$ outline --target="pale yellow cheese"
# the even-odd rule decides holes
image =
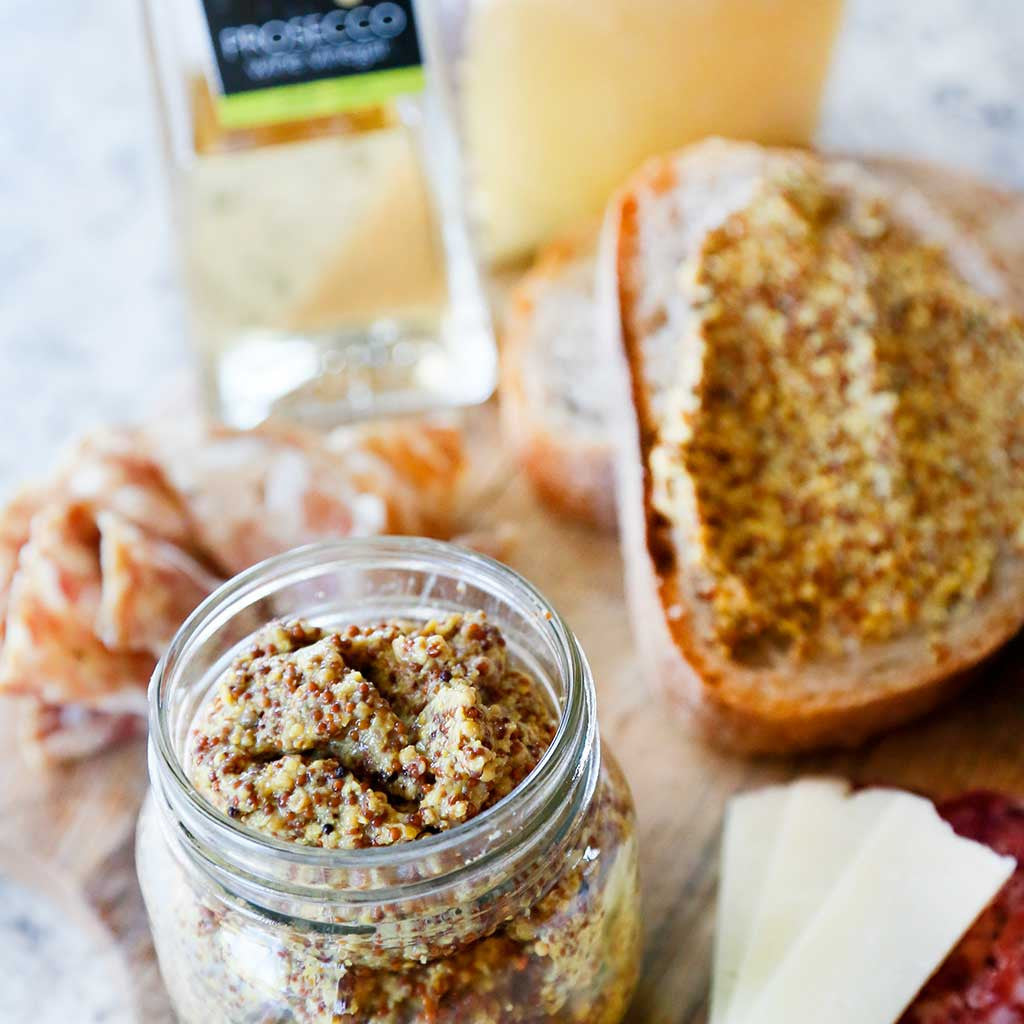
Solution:
[[[727,807],[723,834],[714,957],[715,967],[712,984],[709,1024],[722,1024],[731,1001],[765,878],[773,861],[773,853],[792,792],[791,787],[775,786],[732,798]]]
[[[787,1024],[825,1020],[832,1024],[893,1024],[1011,874],[1016,863],[983,845],[956,835],[929,801],[902,792],[886,809],[822,905],[810,919],[746,1014],[729,1016],[730,1024]],[[808,864],[816,853],[813,846],[806,848],[805,859]]]
[[[792,784],[787,810],[746,943],[736,987],[727,1012],[728,1019],[742,1020],[788,951],[832,891],[844,871],[886,811],[903,795],[891,789],[870,789],[849,797],[847,783],[832,779],[807,778]]]
[[[598,212],[616,186],[645,158],[712,134],[771,143],[806,143],[813,134],[825,75],[842,5],[841,0],[564,0],[473,0],[470,6],[462,75],[462,119],[476,206],[490,256],[503,260],[521,255],[585,216]]]

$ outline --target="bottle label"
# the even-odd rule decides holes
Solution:
[[[424,74],[412,0],[203,0],[219,82],[217,105],[219,119],[225,128],[237,129],[331,115],[385,103],[399,95],[422,90]]]

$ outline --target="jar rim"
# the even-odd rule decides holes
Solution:
[[[197,832],[214,835],[241,854],[240,860],[250,864],[252,857],[269,856],[294,867],[357,872],[401,868],[456,851],[473,839],[492,838],[484,854],[416,883],[394,886],[405,896],[408,890],[454,884],[523,842],[523,832],[533,818],[565,801],[561,784],[568,778],[575,783],[589,751],[597,748],[595,693],[590,668],[577,639],[558,612],[533,584],[511,568],[479,552],[455,544],[416,537],[384,536],[321,541],[268,558],[223,583],[192,612],[176,633],[154,671],[149,690],[151,774],[173,783],[169,801],[178,813],[187,815],[189,839],[195,840]],[[407,558],[421,564],[445,565],[447,572],[471,571],[530,610],[556,650],[564,688],[556,734],[534,769],[512,792],[473,818],[446,831],[391,846],[339,849],[305,846],[277,838],[240,824],[205,799],[190,781],[172,739],[168,696],[175,681],[185,676],[191,653],[247,603],[270,595],[287,582],[300,581],[305,571],[311,576],[331,562],[359,565]],[[356,902],[381,899],[381,889],[346,894]],[[590,803],[596,772],[585,783],[583,809]]]

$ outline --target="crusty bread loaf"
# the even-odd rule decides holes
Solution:
[[[597,350],[594,337],[594,265],[599,223],[589,223],[548,247],[512,294],[502,337],[501,408],[504,428],[539,495],[548,505],[571,518],[610,530],[615,524],[614,476],[606,436],[605,405],[609,389],[607,362]]]
[[[631,614],[654,680],[716,742],[748,751],[775,752],[854,743],[934,707],[1024,623],[1024,406],[1024,327],[1002,307],[1010,292],[994,262],[920,195],[844,161],[713,140],[646,166],[628,183],[609,209],[599,255],[598,309],[621,393],[612,397],[620,514]]]

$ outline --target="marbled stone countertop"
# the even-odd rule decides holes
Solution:
[[[190,386],[191,371],[175,274],[154,107],[141,39],[140,0],[6,0],[0,7],[4,62],[0,75],[0,407],[0,494],[45,463],[68,437],[89,424],[140,417]],[[822,118],[821,141],[845,149],[917,156],[940,161],[1010,185],[1024,186],[1024,4],[1019,0],[850,0]],[[53,919],[48,905],[24,903],[22,889],[0,870],[0,898],[9,912],[0,916],[0,955],[24,934],[41,943]],[[101,994],[79,1000],[76,1024],[121,1020]],[[53,1004],[56,1016],[37,1004],[40,1024],[64,1024],[69,1018]]]

